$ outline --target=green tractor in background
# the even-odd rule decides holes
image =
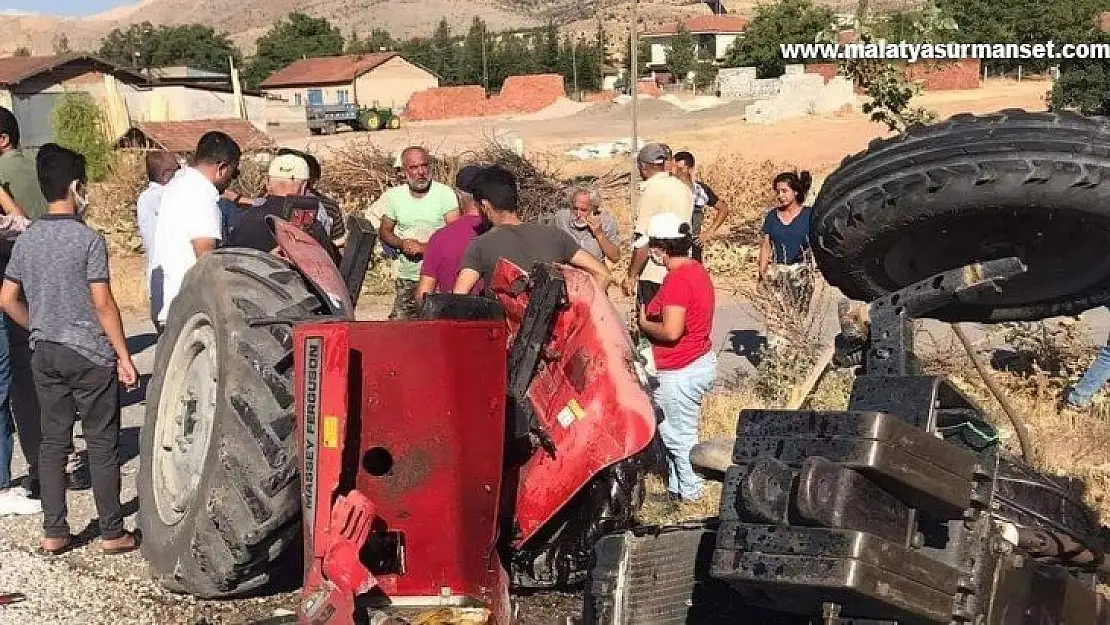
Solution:
[[[389,107],[367,107],[352,103],[347,104],[327,105],[310,104],[306,106],[306,124],[311,133],[315,135],[327,135],[334,134],[340,125],[346,125],[356,131],[375,131],[385,129],[395,130],[401,127],[401,119]]]

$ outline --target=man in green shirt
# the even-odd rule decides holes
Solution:
[[[15,117],[10,110],[0,106],[0,184],[12,197],[14,201],[32,221],[36,220],[46,212],[47,203],[40,189],[34,158],[25,154],[19,147],[20,137],[18,124]]]
[[[383,195],[384,207],[379,233],[381,242],[400,251],[394,265],[396,292],[393,307],[388,319],[414,319],[419,314],[415,294],[420,275],[421,264],[427,241],[435,231],[459,217],[458,197],[452,188],[432,179],[430,157],[424,147],[410,146],[401,153],[401,161],[406,184],[391,188]]]
[[[40,440],[40,408],[30,364],[32,354],[28,331],[0,314],[0,337],[5,357],[0,370],[0,464],[10,463],[12,422],[28,465],[28,478],[16,495],[23,495],[38,499],[38,452]],[[20,148],[20,129],[14,114],[6,108],[0,106],[0,183],[30,220],[36,220],[46,212],[47,203],[40,187],[35,159],[25,154]],[[0,242],[0,271],[5,269],[12,250],[12,242]],[[13,494],[17,491],[14,484],[0,484],[0,491],[11,485]],[[6,404],[10,404],[11,421],[4,422],[9,418]],[[0,468],[0,476],[7,473],[5,466]]]

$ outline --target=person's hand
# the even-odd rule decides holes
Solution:
[[[622,283],[622,290],[626,296],[631,296],[635,293],[636,289],[636,279],[632,276],[627,276]]]
[[[713,232],[703,230],[698,237],[698,244],[703,247],[707,246],[715,237],[717,235]]]
[[[413,239],[402,239],[402,244],[401,251],[407,255],[412,256],[423,254],[425,247],[425,245]]]
[[[647,318],[646,307],[642,306],[638,308],[638,313],[637,318],[639,327],[643,327],[643,325],[647,322]]]
[[[119,360],[117,364],[117,372],[119,380],[127,391],[131,391],[138,387],[138,383],[139,377],[135,366],[129,355],[127,357]]]
[[[602,228],[600,215],[592,213],[585,218],[585,222],[588,228],[593,235],[598,236]]]

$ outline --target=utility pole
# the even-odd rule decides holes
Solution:
[[[573,86],[573,90],[576,97],[580,98],[580,93],[578,87],[577,69],[576,60],[576,39],[572,39],[572,64]]]
[[[483,82],[484,88],[487,93],[489,92],[489,81],[488,70],[487,49],[486,44],[487,34],[485,22],[483,20],[482,25],[482,52],[483,74]]]
[[[631,136],[630,197],[633,225],[637,224],[637,204],[638,188],[637,179],[639,175],[638,162],[638,35],[637,31],[638,11],[638,0],[632,0],[631,14],[630,58],[631,60],[629,82],[630,86],[632,127]]]

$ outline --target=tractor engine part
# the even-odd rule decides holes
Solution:
[[[847,411],[743,410],[724,479],[719,519],[685,528],[640,528],[604,537],[597,545],[584,604],[584,623],[665,625],[691,622],[776,623],[799,625],[834,622],[861,625],[942,625],[952,623],[991,625],[1103,625],[1110,622],[1110,608],[1095,588],[1098,572],[1107,568],[1096,514],[1084,504],[1082,481],[1049,477],[1000,452],[994,430],[982,419],[982,411],[949,382],[934,376],[911,374],[912,318],[980,296],[1026,270],[1016,259],[1005,258],[943,273],[872,302],[870,331],[865,351],[866,373],[855,380]],[[723,468],[721,440],[704,443],[691,456],[709,476]]]

